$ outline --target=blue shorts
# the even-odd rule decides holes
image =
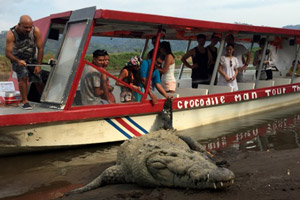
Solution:
[[[23,77],[27,77],[29,78],[29,82],[31,82],[38,83],[42,81],[41,76],[42,75],[38,74],[37,75],[33,73],[34,71],[35,66],[32,66],[24,67],[13,64],[12,65],[13,71],[15,71],[16,72],[18,81],[20,81]]]

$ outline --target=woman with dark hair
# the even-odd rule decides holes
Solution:
[[[118,78],[133,87],[133,88],[137,90],[141,90],[141,79],[139,74],[139,70],[142,60],[142,59],[136,56],[131,58],[129,62],[128,61],[126,65],[121,71]],[[120,101],[123,102],[129,102],[140,101],[141,97],[141,95],[135,92],[129,88],[124,86],[121,82],[116,82],[116,85],[121,86]]]
[[[237,81],[236,78],[238,73],[239,63],[237,58],[233,56],[234,48],[234,44],[230,43],[226,45],[226,55],[221,57],[219,66],[218,70],[220,74],[218,81],[218,85],[222,85],[229,86],[233,88],[233,91],[237,91],[238,89]]]
[[[161,79],[163,88],[169,93],[175,93],[176,87],[176,80],[174,75],[175,65],[175,57],[172,52],[171,47],[169,42],[165,41],[162,41],[160,45],[160,51],[161,57],[164,61],[161,68],[157,68],[162,75]]]

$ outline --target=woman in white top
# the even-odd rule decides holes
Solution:
[[[222,85],[229,86],[233,88],[233,91],[237,91],[238,89],[236,78],[238,71],[239,63],[237,58],[233,56],[234,48],[234,44],[227,44],[226,49],[226,55],[221,57],[219,66],[218,70],[220,74],[218,81],[218,85]]]
[[[163,66],[160,68],[158,68],[159,72],[162,74],[161,79],[162,85],[166,92],[171,93],[175,93],[176,87],[176,80],[174,75],[175,65],[175,57],[172,52],[171,49],[170,43],[166,41],[164,41],[160,43],[160,52],[161,54],[164,58]]]

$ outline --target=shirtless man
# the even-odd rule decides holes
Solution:
[[[40,77],[41,67],[37,65],[37,66],[30,67],[26,64],[41,64],[43,56],[43,45],[41,33],[38,27],[34,27],[31,17],[27,15],[21,16],[18,24],[10,29],[8,33],[7,32],[5,53],[7,58],[11,61],[13,70],[16,72],[19,84],[19,87],[22,98],[22,108],[27,110],[31,110],[32,108],[28,101],[27,96],[27,82],[30,81],[35,83],[38,90],[41,94],[43,89],[44,85]],[[36,55],[36,50],[37,52],[37,58]]]

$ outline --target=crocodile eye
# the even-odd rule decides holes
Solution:
[[[154,168],[159,169],[165,169],[166,167],[166,165],[164,163],[160,162],[154,162],[150,165]]]

